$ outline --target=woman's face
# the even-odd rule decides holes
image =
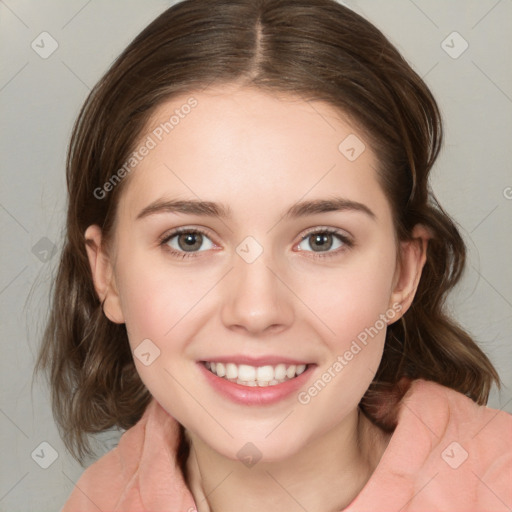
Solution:
[[[353,416],[381,361],[386,325],[400,317],[396,244],[390,206],[376,178],[377,161],[363,134],[355,131],[330,105],[287,96],[280,99],[249,88],[232,89],[227,86],[177,98],[159,107],[148,131],[140,140],[139,162],[129,177],[120,199],[110,262],[113,277],[104,308],[111,320],[125,322],[137,369],[149,391],[171,415],[214,450],[234,460],[245,443],[252,443],[266,460],[284,459]]]

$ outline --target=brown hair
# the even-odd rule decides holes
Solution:
[[[401,383],[417,378],[432,380],[466,394],[480,404],[486,403],[493,382],[500,383],[494,367],[470,336],[444,312],[445,296],[460,279],[465,263],[465,245],[455,225],[437,202],[429,187],[428,175],[441,147],[442,135],[440,112],[428,88],[380,31],[362,17],[332,0],[186,0],[169,8],[140,33],[112,65],[87,98],[74,127],[67,158],[68,207],[65,242],[53,291],[53,304],[35,370],[46,370],[51,386],[53,412],[65,444],[78,461],[91,452],[86,434],[100,432],[113,427],[130,428],[141,417],[151,397],[137,374],[124,325],[113,324],[105,317],[94,289],[86,253],[84,233],[89,224],[101,225],[105,238],[111,232],[118,202],[126,178],[101,200],[93,193],[114,175],[140,140],[156,107],[177,95],[190,94],[211,84],[241,83],[273,94],[290,93],[311,100],[324,100],[359,124],[380,162],[379,178],[391,205],[398,240],[408,240],[414,225],[421,222],[433,234],[428,246],[427,260],[413,304],[402,318],[388,328],[383,357],[375,377],[360,406],[382,428],[393,429],[394,418],[377,406],[387,396],[398,400],[406,389]]]

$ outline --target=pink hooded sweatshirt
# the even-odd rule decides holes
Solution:
[[[465,395],[430,381],[414,380],[401,402],[398,417],[398,424],[376,469],[364,487],[344,512],[469,512],[473,511],[500,512],[512,512],[512,414],[478,405]],[[123,434],[118,445],[84,471],[61,512],[196,512],[196,506],[175,459],[179,440],[179,424],[153,398],[139,422]]]

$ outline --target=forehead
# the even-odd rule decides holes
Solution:
[[[371,202],[376,209],[388,207],[378,182],[376,170],[378,163],[362,132],[355,129],[354,124],[330,104],[319,101],[307,101],[298,96],[287,94],[270,94],[251,88],[235,88],[225,86],[175,97],[157,108],[136,146],[146,145],[150,148],[134,169],[122,197],[123,208],[134,217],[147,203],[159,198],[211,200],[229,204],[231,210],[250,217],[253,213],[294,203],[302,198],[313,199],[330,195],[343,195],[354,201]]]

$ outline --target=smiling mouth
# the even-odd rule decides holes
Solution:
[[[304,372],[310,365],[302,364],[298,365],[280,364],[274,366],[270,365],[260,366],[259,367],[242,364],[238,365],[233,363],[222,363],[218,362],[204,361],[202,363],[210,372],[219,377],[234,383],[250,387],[259,387],[274,386],[296,378]]]

